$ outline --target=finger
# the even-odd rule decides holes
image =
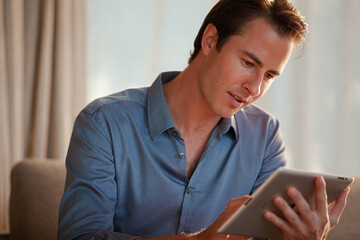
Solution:
[[[243,196],[238,198],[229,199],[231,200],[229,201],[227,206],[226,209],[236,210],[238,208],[247,201],[250,197],[251,196],[245,195],[247,196]]]
[[[305,228],[305,227],[301,220],[299,216],[289,205],[282,197],[276,197],[274,201],[275,205],[279,208],[293,229],[294,228],[298,230],[296,231],[304,232]]]
[[[315,209],[319,214],[321,216],[326,216],[328,213],[327,192],[326,194],[326,184],[324,179],[322,176],[318,176],[315,180],[316,196],[315,205]]]
[[[213,222],[219,225],[219,226],[216,227],[220,227],[229,217],[233,215],[233,214],[245,201],[251,197],[249,196],[242,196],[242,197],[230,199],[226,207],[226,208],[218,218],[216,222]]]
[[[293,234],[294,236],[294,232],[288,223],[283,219],[279,217],[273,213],[269,211],[267,211],[264,213],[264,217],[269,221],[275,225],[285,233],[292,236]]]
[[[303,196],[296,188],[289,188],[287,192],[287,193],[294,203],[298,211],[305,223],[306,224],[311,226],[314,222],[314,218],[311,207],[310,206],[306,199]]]
[[[344,209],[346,205],[347,199],[350,190],[349,186],[348,188],[344,190],[341,194],[335,201],[329,213],[330,223],[331,228],[337,224]]]

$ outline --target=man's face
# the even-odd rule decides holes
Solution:
[[[199,88],[203,97],[212,112],[221,117],[228,118],[234,115],[237,111],[253,102],[259,98],[268,90],[274,79],[281,74],[291,55],[295,43],[290,39],[281,36],[273,30],[272,26],[268,24],[265,20],[259,18],[248,23],[243,30],[243,34],[231,36],[223,46],[219,52],[216,48],[216,38],[208,37],[207,41],[209,48],[204,50],[205,59],[201,67],[200,74]]]

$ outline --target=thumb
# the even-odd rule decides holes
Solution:
[[[230,208],[232,209],[240,207],[242,204],[250,198],[252,198],[248,195],[243,196],[238,198],[229,199],[231,200],[229,201],[226,208]]]
[[[329,212],[329,216],[330,222],[331,227],[335,226],[338,222],[343,211],[346,205],[347,198],[350,190],[349,186],[348,188],[341,193],[341,194],[335,201]]]
[[[234,198],[229,201],[226,208],[226,211],[232,213],[235,211],[242,205],[250,198],[252,198],[248,195],[244,196],[238,198]]]

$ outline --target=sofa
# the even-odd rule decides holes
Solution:
[[[56,236],[58,217],[58,210],[61,198],[63,193],[66,173],[64,163],[60,161],[45,159],[27,159],[17,164],[12,170],[11,179],[10,218],[10,240],[55,240]],[[353,183],[348,201],[348,205],[344,212],[340,222],[328,236],[327,240],[347,240],[360,239],[360,178],[356,178],[358,179]]]
[[[54,240],[57,238],[58,212],[59,206],[64,189],[66,172],[64,162],[53,159],[25,159],[13,167],[11,177],[10,210],[10,240]]]

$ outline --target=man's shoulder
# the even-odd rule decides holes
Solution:
[[[97,99],[93,101],[84,108],[82,111],[92,115],[101,110],[105,111],[111,109],[111,111],[116,111],[121,109],[122,110],[127,107],[145,107],[146,103],[148,88],[136,88],[132,89],[129,89],[113,94],[103,97]]]

